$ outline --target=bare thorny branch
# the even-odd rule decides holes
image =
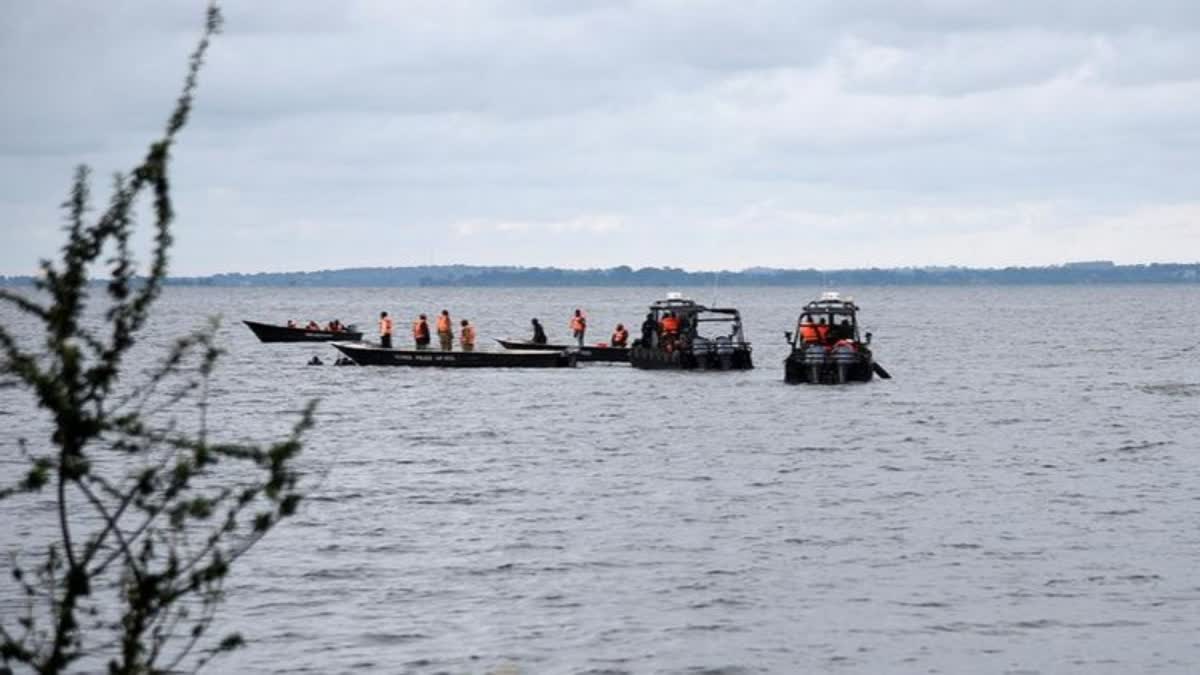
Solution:
[[[115,176],[108,208],[90,221],[90,171],[79,167],[66,202],[66,242],[57,263],[44,260],[37,288],[47,296],[43,302],[0,290],[0,299],[44,328],[41,350],[26,351],[6,326],[0,326],[0,373],[23,385],[52,420],[53,432],[46,452],[29,452],[23,440],[19,444],[28,470],[10,485],[0,485],[0,500],[41,493],[52,485],[58,537],[40,553],[25,551],[12,558],[12,577],[27,608],[13,625],[0,615],[0,674],[18,664],[44,674],[63,672],[78,664],[105,661],[110,673],[160,673],[190,665],[199,668],[218,654],[241,646],[242,638],[234,633],[200,650],[223,594],[223,583],[230,567],[282,519],[294,514],[300,499],[294,465],[304,433],[312,425],[313,405],[307,406],[287,439],[265,446],[215,442],[209,439],[208,384],[220,351],[214,343],[216,324],[177,340],[161,363],[147,374],[146,382],[120,397],[113,390],[166,278],[173,217],[168,170],[171,148],[191,113],[199,72],[211,39],[221,30],[221,15],[215,4],[209,5],[202,36],[189,59],[184,85],[162,135],[128,174]],[[147,275],[140,277],[129,246],[137,201],[148,193],[153,204],[154,238]],[[108,252],[104,335],[83,324],[89,301],[89,273]],[[199,435],[191,436],[155,421],[157,415],[197,395]],[[34,558],[33,575],[20,565],[24,558]]]

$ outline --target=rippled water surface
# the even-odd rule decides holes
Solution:
[[[251,642],[214,670],[246,673],[300,672],[740,673],[843,672],[1195,673],[1200,654],[1200,287],[852,288],[891,380],[837,388],[782,385],[783,333],[816,289],[722,289],[719,300],[742,309],[758,369],[740,374],[643,372],[625,366],[589,365],[571,370],[471,371],[304,366],[313,354],[332,361],[330,346],[260,344],[237,320],[331,319],[368,326],[383,308],[407,322],[419,311],[473,318],[482,339],[524,334],[530,317],[541,317],[552,337],[564,337],[570,309],[583,306],[603,339],[618,320],[637,327],[646,304],[666,289],[172,289],[146,345],[153,348],[212,314],[222,314],[226,355],[213,388],[214,423],[232,438],[268,439],[281,433],[306,399],[320,398],[319,423],[305,452],[311,490],[301,514],[276,531],[236,569],[223,619]],[[11,458],[16,432],[26,428],[11,389],[0,392],[5,411],[4,453]],[[0,511],[6,546],[20,535],[19,513]]]

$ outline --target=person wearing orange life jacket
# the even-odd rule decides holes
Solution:
[[[676,348],[676,343],[679,337],[680,323],[679,318],[675,316],[673,312],[667,311],[664,315],[660,322],[660,345],[667,351],[672,351]]]
[[[820,344],[828,344],[830,332],[830,327],[826,322],[826,318],[821,318],[816,326],[818,336]]]
[[[465,352],[469,352],[474,350],[476,337],[476,332],[474,326],[466,319],[461,320],[460,341],[461,350]]]
[[[621,323],[618,323],[611,337],[610,344],[614,347],[626,347],[629,337],[629,333]]]
[[[446,351],[452,350],[454,334],[453,336],[452,322],[448,310],[443,309],[438,317],[436,326],[441,350]]]
[[[422,350],[427,349],[430,343],[430,331],[425,314],[420,314],[418,319],[414,322],[412,331],[417,350]]]
[[[393,322],[386,311],[380,313],[379,325],[380,341],[381,347],[389,349],[392,348],[392,344]]]
[[[578,341],[578,346],[583,347],[587,325],[587,320],[581,309],[576,308],[571,318],[569,326],[573,336]]]
[[[817,327],[809,317],[805,317],[801,322],[799,329],[800,338],[802,343],[807,344],[813,344],[821,342]]]

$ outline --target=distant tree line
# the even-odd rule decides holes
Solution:
[[[166,284],[180,286],[414,287],[671,286],[675,287],[742,286],[879,285],[1026,285],[1049,284],[1200,283],[1200,263],[1172,264],[1117,265],[1107,261],[1091,261],[1054,266],[990,268],[946,267],[875,268],[836,270],[755,268],[739,271],[692,271],[671,267],[645,267],[637,269],[627,266],[599,269],[564,269],[551,267],[475,266],[466,265],[356,268],[302,272],[227,274],[198,277],[173,277]],[[0,277],[0,285],[28,285],[34,280],[29,277]]]

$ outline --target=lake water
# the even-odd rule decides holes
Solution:
[[[552,339],[565,338],[570,310],[585,308],[599,340],[620,320],[636,332],[647,303],[668,289],[171,289],[144,346],[152,352],[208,315],[222,314],[225,356],[213,386],[213,422],[228,438],[267,440],[281,434],[306,399],[320,398],[319,420],[303,459],[312,476],[305,508],[242,560],[230,582],[222,627],[241,629],[251,644],[213,667],[212,672],[615,673],[1189,673],[1200,663],[1200,292],[1197,286],[840,289],[857,297],[878,358],[895,379],[837,388],[782,384],[783,333],[818,289],[722,289],[717,300],[742,309],[758,368],[738,373],[645,372],[618,365],[519,371],[306,367],[310,356],[336,357],[328,345],[261,345],[238,320],[339,319],[372,329],[380,309],[394,313],[401,336],[416,313],[448,310],[477,324],[481,339],[525,335],[530,317],[541,317]],[[16,436],[35,431],[10,389],[0,390],[3,456],[13,457]],[[0,510],[0,539],[6,549],[37,536],[10,504]]]

